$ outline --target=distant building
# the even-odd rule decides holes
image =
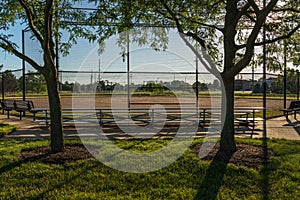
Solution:
[[[270,88],[271,86],[271,84],[278,78],[272,77],[270,77],[266,79],[266,83]],[[260,78],[258,81],[258,82],[262,87],[263,83],[263,78]]]
[[[247,80],[241,79],[236,79],[235,82],[235,91],[251,91],[253,86],[255,85],[257,81],[255,80],[252,81],[251,79]]]

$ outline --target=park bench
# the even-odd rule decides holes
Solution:
[[[3,115],[5,110],[7,113],[7,117],[8,119],[10,115],[10,111],[14,110],[14,102],[16,101],[12,100],[3,100],[2,99],[1,104],[3,111]]]
[[[28,107],[28,111],[33,114],[34,120],[35,122],[36,118],[36,113],[41,112],[43,111],[40,109],[36,109],[34,105],[33,101],[28,101],[28,105],[27,103]]]
[[[40,111],[38,110],[34,110],[34,105],[32,101],[14,100],[10,99],[6,100],[2,100],[1,103],[1,108],[3,111],[3,115],[5,110],[7,113],[7,118],[11,117],[10,116],[10,111],[12,111],[14,110],[19,113],[20,120],[22,120],[22,116],[26,114],[24,113],[28,111],[28,112],[33,113],[35,120],[35,114]]]
[[[22,121],[22,115],[25,115],[25,112],[28,111],[28,101],[19,100],[15,100],[14,103],[14,110],[18,112],[19,112],[20,121],[21,119]]]
[[[299,113],[300,109],[300,100],[295,100],[297,101],[291,101],[289,107],[290,108],[280,110],[284,112],[283,113],[287,120],[288,120],[288,117],[289,113],[293,113],[294,115],[294,119],[297,120],[296,115],[298,111]]]

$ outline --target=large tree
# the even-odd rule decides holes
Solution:
[[[226,113],[224,123],[224,127],[221,134],[221,141],[220,156],[223,153],[225,159],[237,150],[234,138],[234,79],[237,74],[250,65],[253,60],[258,63],[256,59],[262,59],[262,54],[254,50],[264,46],[268,51],[270,58],[267,63],[274,65],[274,52],[282,52],[284,50],[275,46],[284,40],[288,39],[290,45],[299,46],[299,0],[289,0],[203,0],[169,1],[165,0],[153,1],[128,1],[110,0],[111,4],[119,15],[114,22],[118,24],[118,30],[136,29],[139,25],[170,28],[174,27],[182,34],[182,38],[194,52],[196,54],[201,57],[198,51],[193,46],[185,36],[189,37],[196,41],[204,50],[207,50],[211,58],[215,61],[218,66],[216,69],[210,68],[209,70],[215,74],[217,69],[220,73],[225,89],[224,97],[226,97]],[[292,59],[295,64],[299,59],[299,52],[296,52],[296,48],[291,48],[288,54],[294,57]],[[102,1],[96,0],[89,0],[97,3],[101,6]],[[223,46],[223,52],[220,51],[220,46]],[[262,35],[266,36],[264,41]],[[163,47],[165,43],[161,43]]]
[[[174,23],[179,32],[189,36],[196,40],[204,49],[207,49],[215,60],[222,58],[223,65],[220,71],[225,89],[225,95],[227,100],[226,115],[223,129],[221,135],[221,143],[220,152],[225,153],[225,160],[232,152],[236,151],[234,136],[234,77],[249,65],[255,53],[256,47],[274,43],[287,38],[299,37],[299,15],[300,11],[299,6],[299,1],[291,0],[282,1],[276,0],[226,0],[217,0],[195,1],[159,1],[153,11],[163,16],[167,19]],[[224,48],[223,54],[217,50],[219,46],[218,41],[221,41]],[[263,29],[265,30],[266,40],[263,40]]]
[[[55,0],[2,0],[0,3],[0,47],[5,50],[30,64],[34,68],[41,74],[44,76],[47,85],[48,97],[50,107],[51,127],[51,148],[52,152],[63,151],[64,147],[63,132],[61,106],[61,102],[58,90],[59,83],[58,80],[58,64],[57,60],[59,49],[63,54],[67,54],[72,44],[76,43],[77,38],[80,37],[86,38],[90,41],[97,39],[93,33],[92,26],[84,26],[78,23],[86,22],[89,18],[89,12],[79,9],[74,9],[73,6],[82,1],[78,0],[63,1]],[[40,64],[29,55],[22,52],[15,42],[15,37],[9,33],[9,29],[16,25],[25,28],[32,33],[32,37],[31,38],[37,41],[42,51],[43,57],[43,64]],[[61,41],[63,29],[65,34],[63,38],[68,38],[64,41]],[[60,49],[56,48],[55,41],[57,44],[60,40]],[[109,13],[104,13],[103,16],[106,14],[109,16],[110,12]]]
[[[209,53],[210,57],[215,61],[218,66],[216,69],[210,68],[211,72],[215,73],[218,69],[226,91],[223,95],[226,99],[226,113],[224,123],[224,127],[221,134],[221,144],[220,151],[226,160],[236,150],[236,146],[234,138],[234,80],[235,76],[248,66],[256,55],[257,60],[263,57],[261,53],[254,51],[259,48],[262,53],[262,46],[266,47],[270,54],[276,51],[282,53],[282,48],[274,48],[275,45],[286,39],[292,44],[299,46],[299,14],[300,12],[298,0],[287,0],[283,1],[279,0],[203,0],[169,1],[165,0],[155,1],[122,1],[112,0],[111,2],[120,16],[116,20],[120,31],[130,28],[135,29],[138,25],[161,27],[169,28],[174,27],[182,34],[182,38],[194,52],[200,56],[198,51],[193,46],[185,36],[190,37]],[[299,60],[299,52],[295,52],[295,48],[290,50],[289,55],[294,55],[292,61]],[[269,62],[277,60],[270,56]],[[97,2],[101,5],[101,1],[97,0],[90,1]],[[219,51],[223,45],[223,52]],[[264,41],[262,35],[266,36]]]

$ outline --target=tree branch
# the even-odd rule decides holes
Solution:
[[[298,24],[295,28],[288,33],[288,34],[280,36],[271,40],[267,40],[263,42],[261,42],[255,43],[255,46],[261,46],[265,44],[269,44],[282,40],[290,38],[296,31],[300,29],[300,24]],[[238,49],[242,49],[246,47],[247,45],[248,44],[244,44],[242,45],[238,45]]]
[[[209,56],[206,51],[205,48],[201,46],[201,48],[202,56],[200,54],[198,50],[186,39],[184,34],[180,34],[180,36],[182,39],[190,49],[191,49],[202,64],[208,71],[219,78],[218,76],[219,72],[215,65],[212,63],[214,63]]]
[[[291,12],[300,13],[300,10],[298,10],[294,8],[283,8],[279,9],[273,9],[272,12]]]
[[[257,16],[259,14],[260,10],[255,1],[253,0],[248,0],[248,2],[254,10],[254,11],[256,14]]]
[[[35,19],[33,14],[31,10],[28,5],[28,3],[24,0],[18,0],[21,5],[24,9],[26,13],[28,21],[28,24],[31,30],[34,34],[36,38],[37,38],[41,45],[43,45],[43,39],[42,37],[34,25],[34,19]]]
[[[183,30],[178,18],[177,18],[175,14],[165,2],[163,2],[163,5],[164,7],[171,16],[173,20],[174,20],[177,28],[180,33],[183,33]]]
[[[246,14],[248,9],[249,9],[250,5],[248,2],[242,9],[243,10],[239,11],[239,16],[238,14],[237,18],[241,18],[242,15]]]
[[[6,39],[2,37],[0,37],[0,40],[2,40],[2,42],[0,42],[0,46],[1,48],[10,52],[17,56],[19,58],[26,61],[28,63],[34,68],[39,71],[41,71],[43,68],[40,66],[32,59],[15,49],[13,45]]]
[[[251,60],[254,53],[255,42],[258,35],[262,27],[263,26],[268,15],[274,7],[278,1],[279,0],[271,0],[267,6],[261,11],[257,17],[257,20],[248,39],[246,44],[245,45],[246,50],[244,55],[242,59],[237,63],[229,70],[224,73],[226,73],[235,75],[237,74],[249,64]]]
[[[256,22],[255,18],[254,18],[248,13],[246,13],[245,16],[247,16],[250,20],[251,21],[255,23]]]
[[[184,35],[190,36],[198,42],[199,42],[201,46],[205,49],[206,49],[205,42],[204,40],[203,40],[193,33],[189,32],[184,33],[184,31],[180,23],[178,18],[177,18],[175,14],[166,3],[163,3],[164,6],[167,11],[171,16],[174,21],[175,21],[176,25],[177,28],[179,33],[186,34]]]
[[[186,17],[187,16],[183,16],[183,15],[179,13],[178,15],[179,15],[185,19],[186,20],[188,20],[193,23],[203,26],[209,27],[217,30],[223,33],[224,32],[224,28],[220,28],[214,25],[212,25],[200,22]]]
[[[53,0],[47,0],[46,3],[44,19],[44,41],[43,48],[45,53],[44,55],[46,59],[50,62],[54,63],[54,56],[55,56],[53,51],[50,51],[53,49],[54,45],[52,39],[52,20],[53,16],[52,12],[53,6]]]

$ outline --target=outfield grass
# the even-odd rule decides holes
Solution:
[[[83,91],[78,93],[74,93],[71,91],[60,91],[60,95],[63,97],[74,96],[72,95],[79,96],[93,95],[98,96],[111,96],[113,93],[112,91],[92,92],[85,92]],[[175,94],[170,91],[166,91],[146,92],[138,92],[136,91],[131,95],[136,96],[175,96],[173,95]],[[263,97],[263,93],[252,93],[248,91],[243,92],[241,91],[235,91],[235,94],[234,92],[236,98],[245,98],[262,99]],[[220,91],[199,91],[199,96],[202,97],[216,96],[220,96]],[[283,99],[283,94],[269,93],[267,93],[267,98],[270,99]],[[43,97],[48,95],[46,91],[41,93],[27,93],[26,96],[29,97]],[[18,93],[8,93],[7,92],[6,97],[11,98],[22,98],[22,93],[20,92],[16,92]],[[176,94],[179,95],[193,96],[196,94],[189,92],[176,90]],[[297,96],[297,94],[293,94],[287,93],[287,100],[296,100]],[[121,94],[125,95],[128,93],[124,92],[118,92],[114,91],[114,95],[115,94]]]
[[[266,118],[269,119],[267,118],[272,118],[280,116],[283,116],[283,112],[279,110],[266,110]],[[260,111],[256,113],[255,112],[255,117],[259,117],[263,118],[263,112],[262,110]],[[254,115],[250,114],[249,117],[251,117]]]
[[[155,172],[136,174],[122,172],[114,170],[102,164],[95,159],[91,159],[63,165],[32,162],[22,162],[18,161],[18,155],[22,149],[32,148],[49,145],[49,141],[38,141],[8,140],[0,142],[0,152],[1,156],[0,165],[0,199],[300,199],[300,142],[281,140],[268,140],[265,144],[276,152],[277,156],[271,158],[268,163],[257,170],[244,167],[238,167],[232,164],[224,164],[208,161],[201,161],[189,150],[173,164],[165,168]],[[150,140],[144,141],[136,140],[134,141],[118,141],[118,146],[137,151],[148,151],[170,141],[167,140]],[[262,140],[242,140],[237,141],[250,143],[257,145],[262,145]],[[67,140],[66,143],[77,143],[77,140]],[[202,141],[196,140],[195,144]]]

